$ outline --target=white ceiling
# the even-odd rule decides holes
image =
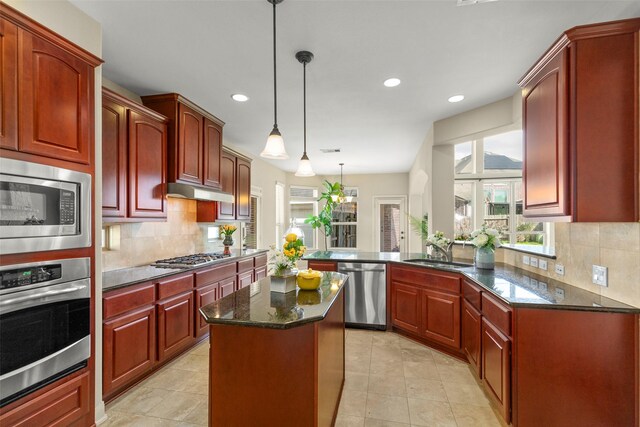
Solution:
[[[290,157],[288,161],[269,161],[281,169],[294,172],[302,152],[302,65],[293,57],[298,50],[310,50],[316,57],[307,67],[307,131],[308,153],[317,174],[339,174],[338,162],[345,162],[345,174],[407,172],[432,122],[513,95],[518,89],[516,81],[564,30],[575,25],[640,16],[640,1],[522,1],[506,0],[458,7],[455,0],[426,1],[286,0],[278,6],[278,122]],[[104,76],[140,95],[176,91],[225,121],[225,140],[258,156],[273,125],[271,6],[266,0],[196,1],[71,0],[103,25]],[[397,88],[385,88],[381,82],[392,75],[403,81]],[[251,97],[247,103],[236,103],[229,96],[239,92]],[[464,93],[466,100],[456,104],[447,103],[448,96]],[[319,148],[342,148],[340,154],[321,154]]]

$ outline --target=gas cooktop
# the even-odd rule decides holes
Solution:
[[[216,260],[231,256],[220,253],[202,253],[200,254],[196,254],[172,258],[154,261],[151,265],[163,268],[181,268],[196,267],[206,265]]]

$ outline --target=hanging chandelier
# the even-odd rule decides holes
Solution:
[[[344,163],[339,163],[340,167],[340,194],[335,194],[331,195],[331,197],[334,202],[342,204],[343,203],[348,203],[352,202],[353,198],[352,196],[346,196],[344,192],[343,177],[343,169]]]
[[[307,51],[298,51],[295,56],[298,61],[303,64],[303,112],[304,134],[303,140],[304,142],[303,154],[300,160],[298,168],[294,176],[305,177],[310,177],[315,175],[310,161],[307,155],[306,148],[306,66],[314,57],[312,53]]]
[[[284,0],[266,0],[273,5],[273,66],[274,88],[274,126],[268,137],[264,150],[261,152],[260,156],[265,158],[281,160],[289,158],[285,148],[284,141],[277,125],[277,80],[276,57],[276,5],[282,2]]]

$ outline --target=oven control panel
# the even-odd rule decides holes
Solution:
[[[1,279],[0,289],[6,289],[35,284],[58,279],[62,277],[62,268],[61,264],[51,264],[42,266],[21,268],[10,270],[0,271]]]

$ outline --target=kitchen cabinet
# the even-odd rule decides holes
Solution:
[[[217,298],[222,298],[233,293],[235,291],[236,285],[236,280],[235,276],[228,278],[221,281],[219,285],[219,297]]]
[[[235,195],[236,199],[236,220],[245,221],[250,220],[251,212],[251,162],[243,158],[237,157],[236,164],[236,191]]]
[[[169,118],[168,149],[168,180],[172,183],[185,183],[206,188],[220,189],[220,161],[222,142],[222,131],[224,122],[187,99],[178,94],[170,93],[142,97],[143,104]]]
[[[208,325],[201,316],[199,309],[215,301],[223,296],[228,294],[228,286],[229,281],[232,293],[235,287],[235,279],[237,267],[237,261],[222,265],[203,269],[195,272],[195,312],[194,310],[195,337],[198,338],[207,334],[209,330]]]
[[[479,379],[482,379],[481,358],[481,347],[482,325],[481,321],[482,317],[480,312],[474,308],[472,304],[465,299],[463,302],[462,313],[462,348],[470,365],[475,372]]]
[[[482,365],[481,370],[483,374],[483,384],[485,389],[497,405],[504,420],[508,423],[510,422],[511,408],[511,341],[485,318],[482,318],[482,340],[481,344],[482,352]]]
[[[413,286],[397,282],[392,282],[392,322],[394,326],[415,334],[419,334],[421,329],[421,315],[420,290],[417,286]]]
[[[42,158],[41,163],[70,167],[66,162],[83,165],[89,169],[93,161],[94,136],[93,132],[94,114],[94,69],[103,61],[4,4],[0,13],[1,85],[2,93],[0,109],[0,148],[30,155],[13,157],[26,160],[31,156]]]
[[[238,289],[241,289],[253,283],[253,271],[249,271],[238,274],[238,279],[237,283],[238,285]]]
[[[267,265],[255,268],[254,273],[254,280],[257,281],[263,278],[267,277]]]
[[[524,216],[578,222],[637,222],[640,218],[640,183],[637,179],[640,125],[638,119],[640,81],[638,77],[640,38],[640,18],[582,26],[566,31],[526,74],[518,84],[522,87],[524,143]]]
[[[195,302],[196,306],[195,315],[195,334],[196,338],[206,335],[208,332],[208,324],[200,314],[199,309],[218,300],[219,284],[214,282],[214,284],[200,288],[195,290]]]
[[[159,302],[157,304],[158,328],[158,353],[157,358],[161,362],[184,349],[193,343],[194,299],[193,292],[186,292]]]
[[[428,289],[422,289],[421,294],[422,312],[421,335],[431,340],[438,342],[454,349],[460,349],[460,334],[461,330],[460,321],[460,295],[453,295]]]
[[[221,187],[222,191],[233,194],[235,198],[236,190],[236,167],[237,157],[223,150],[221,157]],[[235,208],[236,204],[233,202],[217,202],[217,219],[222,220],[235,220]]]
[[[319,271],[337,271],[337,262],[324,261],[314,260],[308,260],[308,268],[311,269]]]
[[[108,222],[119,222],[166,219],[166,131],[166,118],[103,87],[102,124],[103,133],[102,150],[103,181],[102,202],[103,221]]]

